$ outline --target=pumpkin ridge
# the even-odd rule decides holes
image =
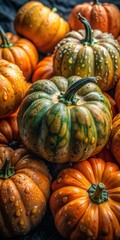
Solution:
[[[14,230],[14,226],[12,226],[10,219],[9,221],[8,215],[5,211],[4,207],[3,208],[2,206],[1,211],[6,214],[3,216],[8,216],[3,218],[6,220],[4,222],[8,221],[7,222],[7,231],[9,229],[11,236],[13,234]],[[11,176],[9,179],[4,180],[4,182],[9,181],[13,182],[11,183],[14,184],[15,191],[17,192],[17,196],[19,196],[19,198],[22,204],[22,207],[24,210],[26,212],[24,203],[21,196],[20,192],[17,187],[13,179],[12,178]],[[29,219],[27,215],[25,216],[27,220],[27,223],[30,223],[28,224],[29,226],[29,230],[30,228],[30,224],[31,226]],[[0,192],[1,194],[1,190]],[[15,174],[16,176],[16,173]]]

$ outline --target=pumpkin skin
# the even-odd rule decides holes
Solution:
[[[120,113],[118,113],[113,119],[112,124],[112,128],[110,136],[110,145],[111,151],[114,157],[119,164],[120,164]]]
[[[0,118],[4,118],[7,117],[16,111],[20,105],[23,98],[25,94],[26,89],[26,85],[24,77],[22,72],[19,67],[15,64],[2,59],[1,61],[0,59]]]
[[[113,118],[117,115],[118,111],[116,102],[114,98],[108,93],[107,92],[103,92],[103,93],[108,99],[111,105],[112,113],[112,118]]]
[[[14,23],[14,27],[17,33],[31,40],[36,46],[40,52],[45,53],[51,52],[53,51],[55,46],[64,36],[69,30],[69,25],[67,21],[66,21],[62,18],[56,13],[46,6],[39,2],[35,1],[30,1],[22,6],[18,11],[15,17]]]
[[[93,30],[97,29],[100,30],[103,32],[107,32],[112,34],[115,38],[119,35],[120,31],[120,13],[119,9],[115,4],[107,3],[100,3],[100,1],[98,0],[94,0],[96,1],[85,2],[81,4],[76,5],[72,10],[69,16],[69,21],[70,29],[72,30],[76,30],[76,31],[84,28],[83,24],[76,18],[77,13],[79,12],[84,17],[88,20]]]
[[[55,75],[53,69],[53,60],[54,54],[52,54],[49,56],[44,57],[41,61],[39,61],[35,68],[32,78],[32,82],[34,82],[38,80],[46,79],[50,79],[51,78]]]
[[[22,147],[22,142],[20,137],[19,132],[17,121],[17,112],[13,114],[6,118],[2,119],[0,119],[0,147],[4,146],[8,147],[6,146],[10,147],[15,150],[16,149],[20,147],[21,145]]]
[[[84,239],[107,240],[116,240],[120,238],[120,172],[119,167],[115,164],[110,162],[106,163],[100,158],[90,158],[88,162],[88,160],[77,163],[71,168],[65,169],[59,173],[57,178],[52,184],[52,192],[50,199],[50,206],[54,219],[55,225],[60,234],[65,238],[72,240]]]
[[[5,237],[10,237],[22,235],[27,233],[39,223],[42,219],[45,213],[47,204],[50,194],[50,184],[51,180],[48,170],[43,161],[39,159],[35,156],[29,153],[24,149],[20,148],[14,151],[10,148],[6,147],[0,147],[0,167],[4,166],[5,160],[7,165],[10,164],[10,168],[7,172],[6,175],[2,173],[3,169],[0,169],[0,233]],[[10,160],[10,163],[7,162]]]
[[[2,28],[0,28],[1,41],[0,42],[0,59],[3,59],[13,63],[19,66],[19,67],[22,71],[26,81],[29,80],[33,72],[38,61],[38,52],[36,48],[32,42],[27,39],[15,36],[17,34],[10,34],[8,31],[8,34],[4,32]]]
[[[94,30],[92,31],[88,21],[79,14],[78,16],[81,22],[84,24],[85,30],[72,31],[65,35],[65,37],[56,45],[54,53],[53,68],[56,75],[61,75],[65,77],[69,77],[73,75],[77,75],[83,78],[90,76],[99,76],[100,80],[99,79],[98,84],[102,91],[106,91],[114,87],[116,83],[120,77],[120,48],[119,44],[117,40],[115,40],[113,36],[107,33],[103,33],[99,30]]]
[[[119,79],[116,85],[114,97],[115,99],[118,111],[119,113],[120,111],[120,79]]]
[[[99,152],[104,146],[108,140],[111,128],[112,118],[111,107],[109,101],[102,93],[100,89],[94,81],[96,78],[81,79],[77,76],[73,76],[68,79],[57,75],[49,80],[39,80],[32,84],[32,85],[27,92],[23,100],[18,113],[18,125],[21,138],[26,147],[31,151],[47,160],[47,161],[61,163],[69,161],[74,162],[83,160],[87,158],[92,154]],[[74,93],[77,92],[77,95]]]

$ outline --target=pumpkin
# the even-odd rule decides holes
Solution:
[[[13,150],[7,147],[0,147],[0,233],[5,237],[10,237],[22,235],[27,233],[33,228],[38,225],[44,216],[46,210],[47,204],[50,194],[50,188],[51,178],[48,169],[42,160],[33,155],[29,153],[24,149],[20,148]]]
[[[59,75],[48,80],[39,80],[32,84],[32,85],[27,92],[23,100],[18,113],[18,125],[22,141],[29,150],[51,162],[62,163],[69,161],[74,162],[83,160],[87,158],[92,154],[99,152],[104,146],[108,140],[111,129],[112,119],[111,107],[108,99],[104,95],[96,83],[96,78],[89,78],[81,79],[77,76],[73,76],[67,79]]]
[[[19,66],[20,70],[21,69],[26,80],[29,80],[33,72],[38,61],[38,52],[36,48],[32,42],[27,39],[19,37],[19,35],[17,38],[16,34],[9,33],[9,32],[5,34],[5,33],[1,27],[0,28],[0,34],[1,38],[0,45],[0,59],[4,59],[15,64]]]
[[[100,80],[99,79],[98,84],[102,91],[106,91],[114,87],[116,83],[120,77],[120,47],[118,41],[111,35],[107,33],[103,33],[99,30],[92,30],[87,20],[78,13],[78,17],[83,24],[84,24],[85,30],[72,31],[65,35],[65,37],[56,45],[54,53],[53,66],[54,71],[56,75],[61,75],[65,77],[69,77],[73,75],[77,75],[83,78],[90,76],[99,76]]]
[[[0,59],[0,118],[8,117],[8,116],[16,111],[20,105],[23,98],[25,94],[26,85],[24,77],[22,72],[19,67],[15,64],[2,59],[1,61]]]
[[[120,34],[117,38],[117,40],[119,43],[120,45]]]
[[[118,111],[116,102],[114,98],[112,98],[114,97],[109,94],[111,93],[103,92],[103,94],[107,97],[110,102],[112,111],[112,116],[113,114],[112,118],[113,118],[117,115]]]
[[[85,17],[88,20],[93,30],[94,29],[98,29],[102,31],[102,32],[106,32],[110,33],[115,37],[117,37],[120,32],[120,11],[118,7],[114,4],[110,3],[105,3],[107,2],[102,3],[98,0],[93,0],[95,1],[85,2],[84,2],[75,6],[70,13],[69,18],[69,24],[71,29],[76,31],[84,28],[83,24],[76,18],[77,13],[80,12],[84,18]]]
[[[106,163],[100,158],[89,158],[91,159],[74,164],[72,168],[65,169],[59,173],[57,178],[52,184],[52,192],[50,199],[50,205],[51,211],[53,215],[55,225],[60,234],[65,238],[72,240],[76,240],[80,239],[82,240],[89,239],[100,240],[104,239],[108,240],[116,240],[120,238],[120,172],[119,167],[115,164],[110,162]]]
[[[115,99],[118,111],[119,113],[120,111],[120,79],[119,79],[116,85],[115,91],[114,98]]]
[[[43,59],[39,61],[35,68],[32,78],[32,82],[34,82],[38,80],[45,79],[49,79],[53,77],[55,75],[53,69],[53,60],[54,54],[47,56],[43,58]]]
[[[15,17],[14,22],[14,27],[16,32],[21,35],[31,40],[36,46],[40,52],[45,53],[52,52],[57,43],[60,41],[69,30],[69,26],[68,22],[61,17],[58,13],[46,6],[40,2],[36,1],[30,1],[22,6],[18,11]]]
[[[117,164],[117,162],[113,156],[113,154],[112,154],[110,145],[109,140],[108,142],[101,151],[94,156],[96,158],[101,158],[106,162],[113,162]]]
[[[18,112],[15,113],[6,118],[2,119],[0,119],[0,147],[4,146],[8,147],[6,146],[13,148],[11,149],[16,149],[20,147],[22,144],[22,142],[20,138],[18,126],[17,121],[17,114]]]
[[[111,151],[114,157],[119,164],[120,164],[120,113],[118,113],[113,119],[112,124],[112,128],[110,136],[110,145]]]

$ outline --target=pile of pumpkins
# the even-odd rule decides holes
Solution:
[[[48,205],[54,220],[55,227],[63,238],[73,240],[83,239],[88,240],[116,240],[120,238],[120,117],[120,11],[114,4],[106,3],[102,4],[98,1],[83,3],[75,6],[70,13],[68,21],[64,20],[55,9],[51,9],[37,1],[29,1],[18,10],[14,20],[14,27],[16,34],[5,32],[0,26],[0,234],[6,238],[25,235],[39,224],[45,215]],[[56,166],[56,176],[52,177],[52,167]]]

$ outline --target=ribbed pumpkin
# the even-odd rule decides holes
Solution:
[[[69,24],[71,29],[76,31],[84,28],[83,24],[76,18],[77,13],[80,12],[84,18],[85,17],[88,20],[93,30],[94,29],[98,29],[102,31],[102,32],[106,32],[110,33],[115,37],[117,37],[120,32],[120,11],[118,7],[115,4],[103,2],[102,4],[99,0],[93,0],[95,1],[86,2],[80,3],[82,4],[77,4],[72,10],[69,16]]]
[[[86,240],[90,239],[93,240],[116,240],[120,238],[120,171],[119,167],[115,164],[110,162],[106,163],[100,158],[90,158],[90,159],[76,164],[71,168],[65,169],[59,173],[57,178],[52,184],[52,190],[53,192],[50,198],[50,206],[54,219],[55,225],[60,234],[66,239],[73,240],[79,240],[77,239]]]
[[[6,118],[2,119],[0,119],[0,148],[1,146],[12,147],[10,148],[15,149],[19,148],[22,143],[21,139],[20,138],[18,126],[17,121],[17,112],[13,114]]]
[[[5,33],[1,27],[0,28],[0,34],[1,38],[0,45],[0,59],[4,59],[15,64],[19,66],[20,70],[21,69],[26,80],[29,80],[33,72],[38,61],[38,52],[36,48],[32,42],[27,39],[15,36],[16,34],[9,33],[9,32],[5,34]]]
[[[47,204],[50,194],[50,175],[48,169],[45,165],[43,161],[35,156],[29,153],[24,149],[20,148],[14,151],[10,148],[6,147],[0,147],[0,234],[5,237],[10,237],[22,235],[27,233],[33,228],[38,225],[44,216],[46,210]]]
[[[113,118],[117,115],[118,111],[116,102],[114,98],[113,99],[113,95],[112,97],[109,93],[105,92],[103,92],[103,93],[108,99],[111,105],[112,113],[112,118]]]
[[[98,30],[92,30],[87,20],[78,13],[79,20],[84,24],[85,30],[73,31],[69,32],[57,45],[55,48],[54,55],[53,68],[56,75],[61,75],[65,77],[69,77],[73,75],[77,75],[83,78],[90,76],[99,76],[100,80],[99,80],[98,84],[102,91],[106,91],[114,87],[120,76],[120,47],[118,41],[115,40],[113,36],[107,33],[103,33]]]
[[[36,1],[30,1],[22,6],[18,11],[15,17],[14,23],[14,27],[17,33],[31,40],[37,47],[39,51],[43,53],[52,52],[57,43],[60,41],[69,30],[69,26],[68,22],[63,19],[60,15],[53,10],[44,5],[40,2]]]
[[[115,99],[118,110],[119,113],[120,111],[120,79],[119,79],[116,86],[115,91],[114,97]]]
[[[120,113],[118,113],[114,118],[112,122],[112,128],[110,136],[110,145],[111,151],[114,157],[119,164],[120,164]]]
[[[103,95],[94,78],[79,79],[79,76],[74,76],[68,79],[57,75],[49,80],[39,80],[32,84],[32,85],[27,92],[25,97],[22,102],[18,115],[18,125],[21,138],[26,147],[33,152],[51,162],[57,162],[61,163],[69,161],[74,162],[83,160],[87,158],[92,154],[99,152],[104,146],[108,140],[111,128],[112,118],[111,107],[108,99]]]
[[[55,75],[53,69],[53,60],[54,54],[47,56],[43,58],[43,59],[39,61],[35,68],[32,78],[32,82],[34,82],[38,80],[45,79],[49,79],[53,77]]]
[[[20,105],[23,98],[25,94],[26,89],[26,85],[24,77],[22,72],[18,66],[16,64],[8,62],[9,61],[4,60],[0,60],[0,118],[2,118],[6,117],[15,112]]]

